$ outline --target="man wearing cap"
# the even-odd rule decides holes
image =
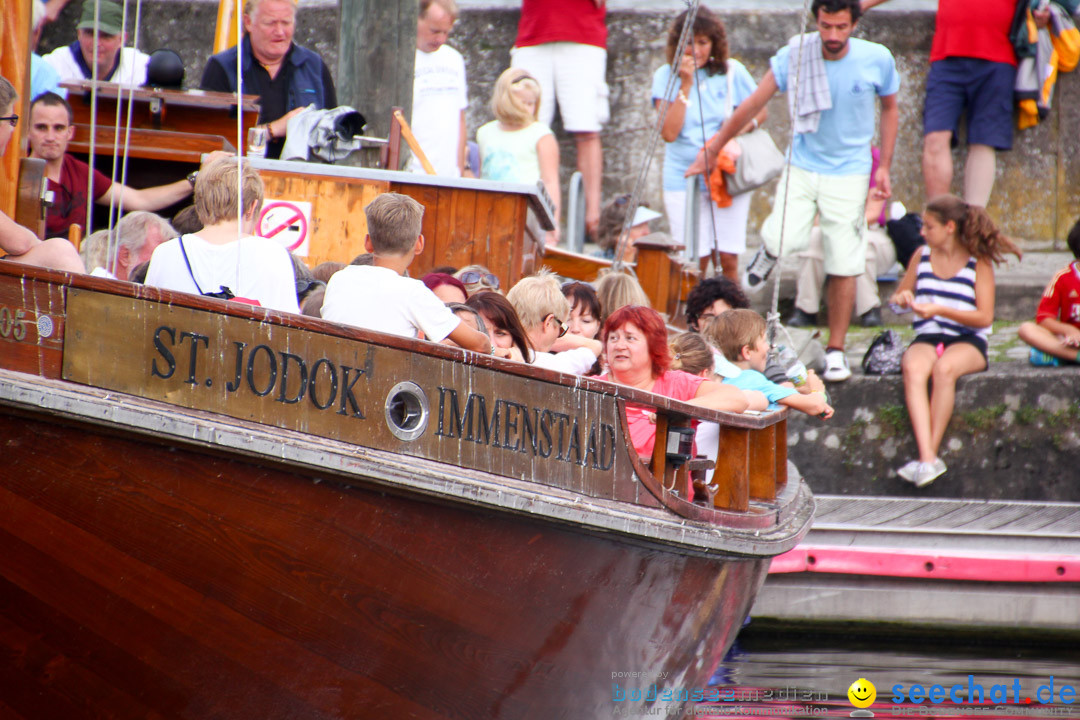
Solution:
[[[296,8],[293,0],[245,0],[243,22],[245,33],[240,50],[244,91],[258,94],[260,99],[259,123],[266,127],[270,140],[267,147],[267,157],[279,158],[283,147],[289,119],[312,103],[318,110],[337,107],[336,92],[329,69],[318,54],[293,42]],[[201,89],[229,93],[237,92],[237,46],[232,47],[209,58],[200,83]]]
[[[69,45],[57,49],[45,56],[44,60],[56,70],[63,82],[92,79],[96,73],[96,79],[128,85],[139,86],[145,83],[149,56],[133,48],[125,48],[126,34],[122,32],[123,10],[120,4],[106,0],[101,1],[96,11],[94,0],[85,0],[80,21],[77,25],[77,40]],[[97,31],[97,40],[95,44],[95,12],[98,12]],[[133,14],[128,21],[133,23]]]

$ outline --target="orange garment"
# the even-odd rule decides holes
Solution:
[[[711,198],[720,209],[731,206],[733,199],[727,190],[725,173],[734,173],[736,169],[735,159],[726,150],[722,150],[718,156],[709,178],[709,190]]]

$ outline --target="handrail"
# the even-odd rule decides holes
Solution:
[[[628,454],[642,483],[666,506],[683,516],[695,512],[686,499],[690,497],[692,486],[686,466],[676,467],[667,461],[666,450],[673,429],[695,421],[717,422],[721,427],[716,489],[702,488],[711,508],[741,512],[750,510],[750,500],[774,501],[786,481],[786,410],[759,416],[730,413],[698,407],[681,401],[606,381],[570,375],[430,342],[380,333],[289,313],[114,280],[65,273],[0,261],[0,274],[48,283],[63,288],[77,288],[218,313],[223,315],[262,322],[396,348],[607,396],[616,401],[625,439],[630,440],[626,428],[625,403],[653,407],[657,413],[656,449],[650,470],[644,466],[630,447]]]
[[[573,253],[582,253],[584,248],[586,231],[585,214],[585,200],[583,186],[583,177],[581,171],[575,171],[571,176],[568,188],[568,199],[566,217],[566,240],[567,246]]]

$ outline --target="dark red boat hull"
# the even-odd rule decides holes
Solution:
[[[0,714],[29,718],[128,717],[183,718],[591,718],[612,714],[618,689],[692,690],[706,682],[738,629],[767,570],[768,560],[683,554],[590,531],[359,483],[349,486],[333,476],[320,477],[94,426],[4,411],[0,415],[4,454],[0,499]]]

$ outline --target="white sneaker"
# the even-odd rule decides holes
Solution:
[[[750,262],[742,274],[742,284],[746,292],[754,294],[763,289],[765,282],[777,264],[777,258],[773,257],[765,250],[764,246],[760,246]]]
[[[825,368],[822,374],[822,378],[826,381],[833,382],[841,382],[846,380],[851,377],[851,371],[846,357],[844,351],[835,349],[827,349],[825,357]]]
[[[909,482],[914,482],[915,475],[921,463],[917,459],[909,462],[897,470],[897,474],[903,479]]]
[[[947,468],[943,461],[939,458],[935,458],[935,460],[929,463],[920,463],[912,481],[919,488],[925,487],[946,472]]]

